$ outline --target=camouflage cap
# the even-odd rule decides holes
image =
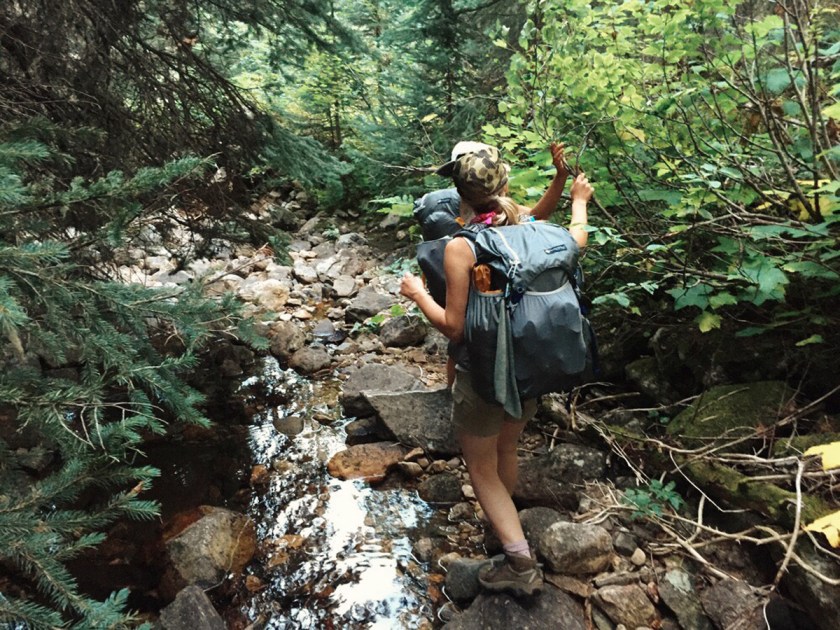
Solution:
[[[436,172],[441,175],[452,177],[455,184],[461,194],[472,200],[480,200],[497,194],[507,182],[509,169],[501,159],[497,148],[486,145],[473,152],[466,153],[442,166]]]

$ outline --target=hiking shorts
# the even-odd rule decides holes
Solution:
[[[487,402],[476,393],[471,384],[470,373],[458,369],[452,388],[453,404],[452,421],[457,434],[461,432],[471,435],[481,437],[490,437],[500,433],[503,422],[520,423],[525,423],[535,415],[537,404],[536,399],[522,401],[523,414],[521,418],[515,418],[506,413],[501,405]]]

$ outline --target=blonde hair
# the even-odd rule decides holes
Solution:
[[[519,208],[515,201],[508,196],[495,195],[483,199],[479,201],[467,200],[462,194],[462,198],[473,211],[477,215],[493,212],[494,216],[492,222],[494,226],[505,225],[514,225],[519,223]]]

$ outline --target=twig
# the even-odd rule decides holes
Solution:
[[[797,474],[795,483],[796,493],[796,508],[794,525],[792,533],[786,553],[772,584],[772,589],[775,590],[778,586],[782,578],[793,555],[799,531],[801,518],[802,504],[801,481],[804,470],[804,461],[798,462]]]

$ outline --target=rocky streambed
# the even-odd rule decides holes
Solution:
[[[749,514],[714,509],[692,486],[644,485],[640,465],[649,454],[615,448],[586,418],[606,417],[632,434],[660,421],[648,409],[621,406],[632,396],[680,398],[673,384],[641,369],[657,357],[628,356],[638,344],[605,344],[607,371],[621,375],[621,384],[597,384],[570,409],[560,396],[545,397],[521,444],[521,479],[515,493],[524,527],[546,570],[547,590],[531,602],[480,592],[475,574],[482,561],[500,551],[476,501],[448,423],[449,394],[444,385],[445,339],[421,320],[398,295],[399,278],[414,254],[398,224],[364,225],[348,217],[299,219],[302,201],[269,199],[255,205],[254,215],[293,232],[289,264],[280,264],[268,250],[242,249],[178,272],[163,252],[122,269],[127,280],[164,285],[205,280],[209,293],[235,292],[261,324],[271,352],[262,355],[236,343],[220,342],[211,349],[201,379],[222,384],[212,392],[213,431],[188,430],[150,453],[171,449],[163,463],[181,461],[181,497],[164,496],[164,521],[144,552],[148,575],[135,601],[162,612],[151,614],[163,628],[487,628],[518,627],[545,628],[840,628],[838,588],[803,577],[770,592],[778,563],[764,549],[724,536],[706,536],[695,520],[732,529],[750,525]],[[142,562],[115,543],[102,564]],[[672,537],[654,517],[664,511],[684,515]],[[649,501],[647,507],[627,501],[628,490]],[[836,560],[828,558],[823,570],[834,576]],[[117,532],[113,539],[125,541],[131,534]]]

